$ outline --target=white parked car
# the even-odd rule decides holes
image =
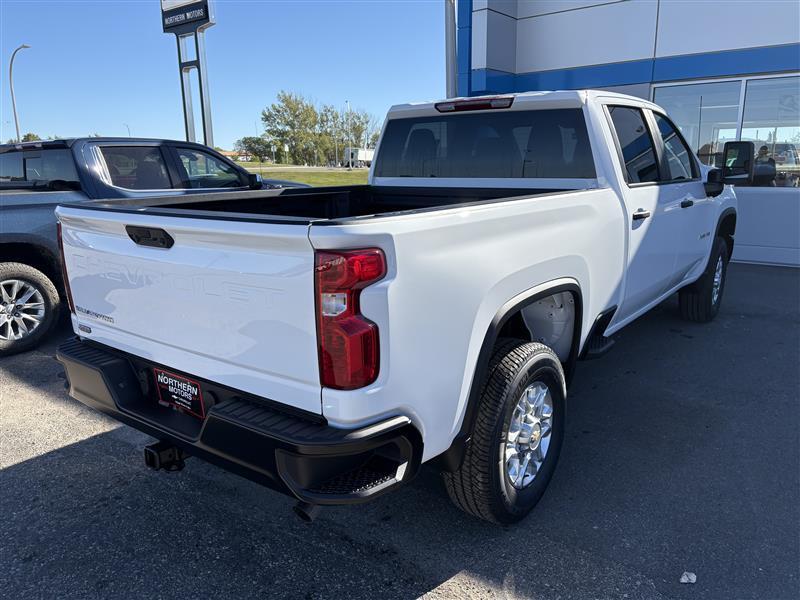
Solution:
[[[191,454],[297,498],[300,515],[312,519],[319,506],[366,501],[410,481],[424,462],[440,468],[454,503],[477,517],[504,524],[522,519],[538,501],[554,471],[564,437],[567,386],[579,359],[600,355],[611,346],[610,336],[676,291],[686,319],[709,322],[720,308],[736,223],[736,200],[728,181],[752,178],[752,143],[728,143],[725,172],[703,169],[663,110],[648,101],[603,91],[565,91],[399,105],[389,112],[367,186],[242,192],[237,196],[128,199],[57,208],[75,337],[59,348],[73,397],[159,439],[145,454],[150,467],[178,469]]]

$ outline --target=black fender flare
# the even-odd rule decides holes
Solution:
[[[738,215],[737,210],[733,207],[728,207],[719,215],[716,226],[715,231],[715,237],[719,236],[722,224],[729,216],[733,216],[735,220],[738,219]],[[733,249],[733,233],[731,236],[731,246],[729,249],[732,255]]]
[[[573,338],[568,359],[564,365],[566,381],[570,382],[579,355],[583,310],[582,291],[576,283],[562,283],[537,291],[531,289],[516,296],[502,305],[493,318],[484,336],[474,370],[461,425],[449,448],[444,452],[431,460],[431,464],[442,470],[449,471],[456,471],[461,464],[467,446],[470,442],[475,420],[477,416],[482,388],[487,374],[489,362],[501,330],[511,317],[523,308],[553,294],[569,292],[573,295],[575,302],[575,324],[573,328]]]

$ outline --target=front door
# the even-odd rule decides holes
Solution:
[[[659,187],[666,203],[671,203],[680,207],[678,218],[680,238],[676,240],[676,262],[670,288],[679,284],[691,273],[703,268],[713,240],[711,229],[714,210],[713,200],[707,196],[700,174],[699,166],[688,146],[673,123],[664,115],[654,112],[652,116],[656,132],[656,144],[661,156],[662,185]]]

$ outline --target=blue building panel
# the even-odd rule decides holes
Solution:
[[[800,71],[800,44],[785,44],[787,45],[741,49],[708,53],[668,57],[656,59],[653,72],[653,82],[687,79],[773,73],[785,71]]]
[[[483,95],[495,93],[506,93],[515,91],[515,75],[510,73],[488,69],[472,70],[471,88],[472,92],[471,95]]]
[[[653,83],[708,78],[800,71],[800,44],[788,44],[780,46],[753,48],[641,60],[546,71],[514,74],[488,69],[472,70],[469,95],[547,90],[599,88],[645,83]]]
[[[642,60],[549,71],[519,74],[515,77],[514,91],[554,90],[561,89],[577,89],[605,87],[650,82],[653,71],[653,59]]]

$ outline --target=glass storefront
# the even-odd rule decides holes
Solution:
[[[679,128],[689,144],[697,153],[702,163],[708,165],[721,166],[723,143],[736,139],[738,123],[741,81],[728,81],[716,83],[704,83],[655,88],[654,101],[667,110],[669,115]]]
[[[800,76],[790,76],[759,78],[745,78],[719,82],[693,83],[659,86],[654,89],[654,101],[666,110],[705,165],[720,166],[724,142],[732,140],[753,141],[756,149],[754,186],[767,187],[800,187]]]
[[[800,77],[786,77],[770,79],[750,80],[746,84],[741,140],[754,141],[757,154],[755,162],[754,185],[782,187],[798,187],[800,183]]]

